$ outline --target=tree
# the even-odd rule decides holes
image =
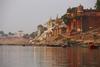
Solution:
[[[30,35],[30,37],[35,38],[37,35],[37,30],[36,32],[32,32]]]
[[[100,0],[97,0],[96,4],[95,5],[96,9],[99,10],[100,10]]]
[[[29,38],[29,34],[25,34],[23,37],[23,38],[27,38],[28,39]]]
[[[38,36],[40,36],[44,31],[44,26],[40,24],[40,25],[37,26],[38,32]]]
[[[66,15],[68,14],[64,14],[61,18],[65,24],[68,24],[70,22],[70,18]]]
[[[10,35],[14,35],[15,34],[11,32],[7,33]]]
[[[0,33],[3,37],[5,35],[4,31],[0,31]]]

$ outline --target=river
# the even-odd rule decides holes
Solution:
[[[59,47],[44,47],[40,46],[42,47],[36,46],[38,47],[28,46],[24,46],[26,47],[20,46],[11,46],[3,45],[5,46],[0,46],[0,67],[100,67],[100,48],[98,49],[92,49],[92,50],[88,48],[76,47],[65,47],[67,48]]]

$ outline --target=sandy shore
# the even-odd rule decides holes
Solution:
[[[0,45],[24,45],[29,44],[28,41],[28,39],[22,38],[4,38],[0,39]]]

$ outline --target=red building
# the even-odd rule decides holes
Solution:
[[[72,8],[70,8],[68,9],[66,14],[62,16],[63,21],[64,21],[67,26],[67,32],[70,33],[84,32],[86,32],[90,30],[96,29],[100,27],[100,10],[90,9],[84,9],[84,8],[81,4],[80,6]]]

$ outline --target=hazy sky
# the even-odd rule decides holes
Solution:
[[[23,30],[25,32],[30,33],[34,31],[36,31],[37,27],[37,25],[46,23],[47,21],[50,17],[55,18],[57,15],[58,13],[59,17],[63,15],[65,13],[66,13],[67,8],[70,7],[77,6],[81,4],[86,8],[94,8],[94,6],[96,2],[96,0],[0,0],[0,30],[4,30],[6,32],[15,32],[19,30]]]

